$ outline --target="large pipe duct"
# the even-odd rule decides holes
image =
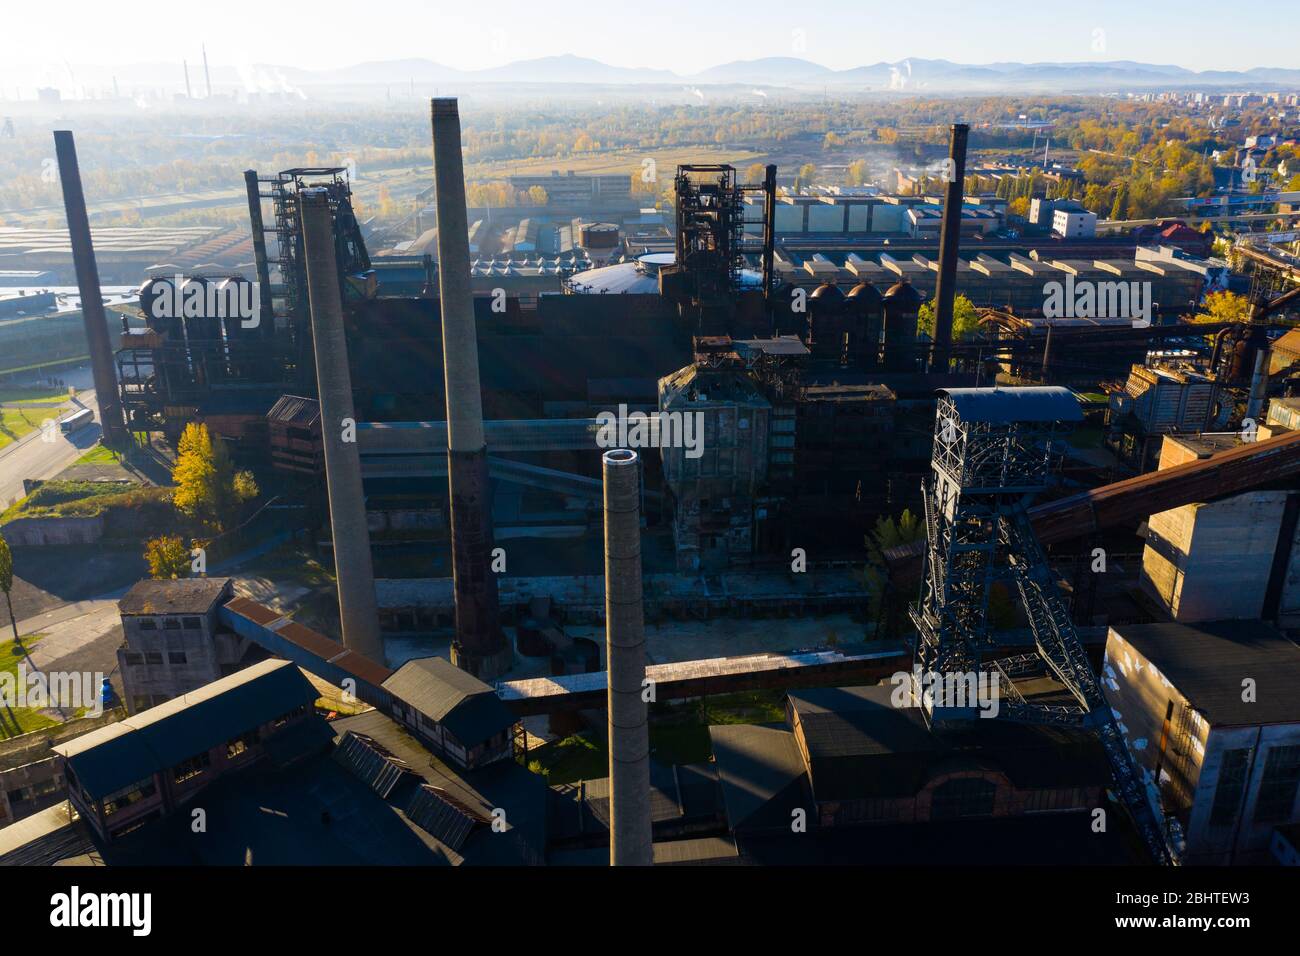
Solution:
[[[328,498],[343,641],[346,647],[382,665],[385,661],[379,622],[358,448],[355,438],[355,417],[336,256],[332,215],[326,189],[310,188],[299,192],[299,201],[321,417]]]
[[[1254,421],[1258,419],[1263,409],[1267,394],[1269,371],[1270,351],[1266,344],[1256,350],[1254,366],[1245,414],[1245,418]]]
[[[964,175],[969,127],[965,124],[952,124],[949,155],[945,171],[946,187],[940,236],[939,265],[935,297],[935,329],[930,361],[930,371],[947,373],[952,336],[953,314],[956,288],[956,274],[964,199]]]
[[[260,181],[256,170],[250,169],[244,172],[258,289],[260,308],[259,320],[261,324],[259,331],[264,337],[271,338],[274,334],[274,322],[269,263],[265,235],[265,228],[261,203]]]
[[[640,543],[640,462],[636,451],[618,449],[605,452],[602,458],[604,489],[607,691],[607,708],[610,790],[610,864],[616,866],[652,865],[652,851],[647,704],[643,695],[646,667]]]
[[[512,649],[500,627],[497,582],[489,564],[493,545],[489,481],[478,366],[478,348],[473,302],[458,101],[454,98],[436,98],[430,101],[438,227],[439,275],[447,417],[453,584],[456,610],[456,634],[452,649],[453,663],[483,680],[492,680],[509,669],[513,661]]]
[[[53,134],[85,331],[91,362],[93,379],[101,420],[104,445],[114,448],[125,448],[128,438],[121,405],[112,348],[110,341],[73,134],[67,130],[56,130]]]

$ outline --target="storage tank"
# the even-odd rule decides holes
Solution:
[[[884,328],[884,367],[890,371],[914,371],[916,366],[916,334],[919,309],[923,301],[916,289],[907,281],[899,281],[888,290],[883,298]]]

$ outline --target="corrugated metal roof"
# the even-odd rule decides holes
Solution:
[[[317,699],[319,693],[295,665],[287,661],[268,659],[172,700],[52,748],[66,759],[84,789],[97,799],[153,775]]]
[[[514,716],[490,686],[442,658],[432,657],[409,661],[381,683],[385,690],[446,728],[464,744],[470,747],[515,724]]]
[[[317,401],[305,397],[290,395],[282,395],[275,403],[267,414],[268,420],[293,424],[305,427],[310,427],[320,420],[320,407]]]
[[[1057,386],[1044,387],[1014,387],[956,388],[939,390],[952,399],[963,422],[998,423],[1027,422],[1080,422],[1083,417],[1077,398],[1069,389]]]

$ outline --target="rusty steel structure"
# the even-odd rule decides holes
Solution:
[[[1029,508],[1027,513],[1038,541],[1046,547],[1126,524],[1135,524],[1153,513],[1197,502],[1207,502],[1300,475],[1300,432],[1289,433],[1244,445],[1201,459],[1105,485]],[[924,543],[911,543],[886,550],[891,580],[896,586],[914,585],[920,580]]]
[[[770,313],[775,282],[775,233],[776,165],[767,165],[762,183],[739,183],[734,166],[724,165],[679,165],[675,179],[676,211],[675,263],[661,271],[661,289],[700,315],[702,329],[716,331],[726,328],[725,316],[732,312],[739,294],[746,253],[758,253],[761,262],[763,299]],[[762,222],[745,220],[746,194],[762,195]],[[746,238],[746,224],[761,224],[761,240]]]

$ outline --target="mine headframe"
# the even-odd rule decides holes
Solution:
[[[920,598],[909,610],[917,631],[914,647],[914,693],[931,726],[980,718],[982,709],[970,699],[941,692],[959,685],[997,688],[997,719],[1089,729],[1097,734],[1108,758],[1117,795],[1156,861],[1171,863],[1170,840],[1153,796],[1156,788],[1137,767],[1092,669],[1027,513],[1028,505],[1051,484],[1061,453],[1061,438],[1082,416],[1076,397],[1065,387],[1037,388],[971,388],[942,390],[937,404],[931,475],[923,491],[927,546]],[[1033,632],[1034,651],[1002,658],[989,622],[989,593],[1000,582],[1016,593]],[[1027,699],[1015,685],[1035,676],[1053,678],[1066,692],[1043,699]]]

